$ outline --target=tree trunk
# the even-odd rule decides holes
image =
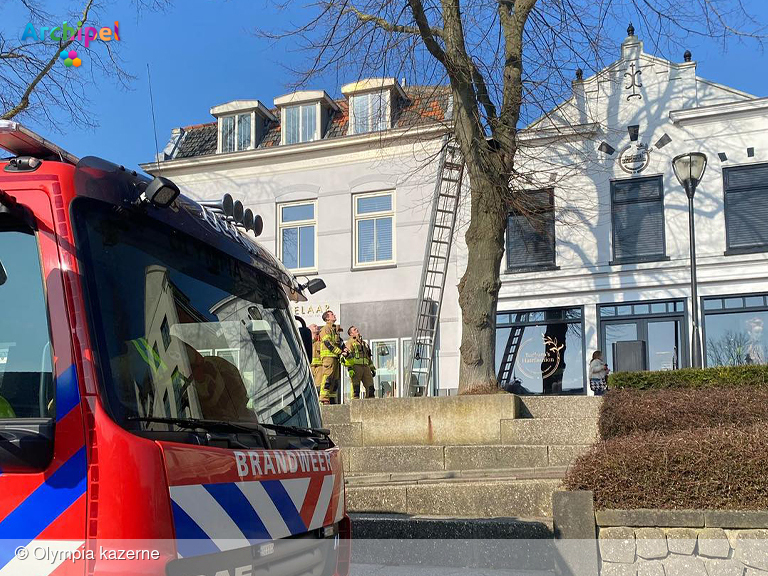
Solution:
[[[466,271],[459,284],[459,302],[462,312],[462,341],[460,349],[461,361],[459,379],[459,393],[496,384],[495,349],[497,303],[500,286],[500,267],[503,254],[507,212],[504,196],[506,189],[502,168],[490,175],[468,163],[471,188],[471,221],[465,237],[468,250],[468,259]]]

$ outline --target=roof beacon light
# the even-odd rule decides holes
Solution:
[[[57,160],[76,165],[80,159],[75,156],[21,125],[17,122],[9,120],[0,120],[0,148],[4,149],[16,156],[30,156],[44,160]]]

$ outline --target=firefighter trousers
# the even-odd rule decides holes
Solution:
[[[354,365],[347,368],[350,377],[352,398],[356,399],[360,399],[360,385],[363,384],[366,399],[374,397],[374,388],[372,372],[369,366],[365,365]]]
[[[322,365],[318,367],[317,373],[319,377],[318,392],[321,403],[328,403],[333,404],[337,403],[340,377],[340,366],[338,358],[327,356],[322,359]]]

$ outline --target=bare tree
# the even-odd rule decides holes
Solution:
[[[117,41],[91,41],[88,47],[74,37],[68,37],[60,30],[65,19],[73,29],[78,29],[77,22],[81,22],[83,28],[111,22],[107,0],[81,0],[81,11],[64,16],[51,14],[43,8],[43,3],[32,0],[16,0],[23,6],[36,30],[59,28],[58,40],[52,39],[50,33],[43,37],[22,39],[24,30],[0,30],[0,119],[30,119],[48,123],[54,129],[62,132],[63,126],[54,121],[64,116],[73,124],[83,127],[95,126],[95,118],[85,112],[90,95],[99,81],[111,81],[127,89],[133,77],[125,68],[119,55],[121,42]],[[132,0],[138,14],[143,10],[161,10],[168,6],[170,0]],[[65,67],[59,60],[60,52],[75,49],[83,62],[79,68]]]
[[[762,364],[766,362],[766,354],[765,347],[751,338],[749,333],[745,331],[726,331],[719,339],[707,339],[707,350],[708,364],[712,366],[738,366],[752,364]]]
[[[521,128],[555,108],[568,96],[575,70],[598,71],[617,47],[616,33],[632,20],[657,52],[664,52],[693,36],[713,37],[724,44],[729,38],[762,40],[763,27],[751,19],[739,0],[702,0],[693,3],[676,0],[500,0],[320,0],[306,8],[307,20],[295,29],[280,32],[261,30],[263,34],[278,41],[295,42],[310,54],[309,65],[299,72],[297,84],[333,72],[338,75],[414,77],[420,83],[449,83],[453,100],[452,129],[464,155],[470,182],[470,221],[465,236],[468,253],[467,269],[459,285],[459,301],[462,312],[460,387],[462,391],[495,383],[495,323],[507,216],[510,210],[535,218],[540,211],[531,190],[533,178],[519,162],[523,146]],[[284,7],[296,12],[296,3],[285,3]]]

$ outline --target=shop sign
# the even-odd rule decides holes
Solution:
[[[562,352],[564,345],[559,344],[556,337],[543,335],[543,343],[536,338],[531,338],[523,342],[520,349],[516,363],[516,367],[527,377],[531,379],[536,379],[540,378],[545,379],[553,375],[558,369],[562,361]]]
[[[619,157],[619,164],[622,170],[630,174],[638,174],[644,171],[648,166],[650,162],[650,150],[646,144],[639,142],[633,142],[622,150]]]

